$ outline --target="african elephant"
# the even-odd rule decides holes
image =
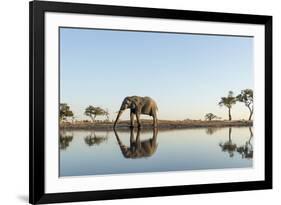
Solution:
[[[153,117],[153,126],[156,127],[157,127],[158,122],[157,121],[157,113],[156,113],[158,109],[156,103],[152,98],[148,97],[131,96],[125,98],[122,103],[119,111],[114,124],[114,127],[116,127],[116,125],[123,111],[127,109],[130,109],[130,119],[131,127],[134,127],[134,115],[136,115],[137,122],[139,127],[141,126],[140,119],[140,114],[143,114],[148,115]]]
[[[123,155],[126,158],[136,159],[137,158],[148,157],[152,156],[155,152],[157,148],[157,139],[158,129],[156,128],[153,129],[153,137],[149,139],[141,140],[140,139],[140,129],[137,129],[137,135],[135,140],[134,134],[134,130],[131,126],[130,135],[130,146],[128,146],[124,145],[120,139],[116,130],[114,130],[116,138],[118,142],[118,144]]]

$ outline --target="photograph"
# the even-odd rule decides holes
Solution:
[[[88,201],[226,192],[268,189],[272,189],[272,16],[235,13],[125,6],[61,2],[34,1],[30,3],[29,52],[30,101],[29,124],[29,203],[50,203]]]
[[[254,158],[255,123],[254,96],[254,36],[240,35],[226,35],[202,33],[184,33],[156,31],[71,27],[63,26],[58,29],[59,41],[59,105],[58,119],[59,125],[58,143],[59,161],[59,177],[99,175],[116,175],[137,173],[141,174],[159,172],[172,172],[206,170],[252,169],[255,161],[260,159]]]

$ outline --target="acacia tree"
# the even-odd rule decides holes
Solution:
[[[85,110],[84,114],[89,117],[90,117],[93,122],[94,122],[95,118],[95,117],[92,116],[96,116],[95,113],[95,107],[91,105],[89,105]]]
[[[94,123],[96,116],[101,115],[106,115],[106,111],[104,110],[100,107],[95,107],[91,105],[89,105],[85,110],[84,114],[87,116],[88,116],[92,119],[92,123],[93,121]]]
[[[108,109],[106,109],[104,110],[104,114],[106,117],[106,121],[109,121],[109,113]]]
[[[228,108],[228,111],[229,121],[233,120],[232,119],[231,113],[231,109],[234,104],[236,104],[237,99],[235,99],[237,98],[233,96],[233,92],[231,91],[230,90],[227,97],[221,97],[221,101],[217,104],[219,104],[219,106],[224,106]]]
[[[209,120],[210,121],[214,119],[219,119],[219,117],[212,113],[207,113],[205,116],[205,120]]]
[[[248,120],[251,120],[253,113],[253,90],[251,89],[244,89],[246,90],[242,90],[240,94],[236,97],[238,101],[244,103],[245,105],[249,110],[250,114]]]
[[[59,116],[60,120],[64,120],[68,118],[66,117],[74,117],[74,115],[72,111],[70,110],[70,106],[67,105],[67,103],[61,103],[60,106]]]

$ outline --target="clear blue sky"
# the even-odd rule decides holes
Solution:
[[[110,114],[110,119],[114,119],[124,97],[133,95],[150,96],[157,102],[159,109],[159,119],[203,119],[206,113],[211,112],[223,118],[227,118],[227,109],[218,107],[219,98],[226,95],[230,89],[237,95],[242,89],[249,88],[253,89],[254,84],[253,61],[253,37],[247,37],[181,34],[149,32],[115,31],[107,30],[60,28],[60,102],[68,103],[76,116],[80,119],[87,118],[83,114],[85,107],[89,105],[100,106],[109,110]],[[248,110],[244,105],[239,103],[233,107],[233,119],[247,118]],[[121,119],[129,119],[128,115],[124,114]]]

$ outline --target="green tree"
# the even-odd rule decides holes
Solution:
[[[250,114],[248,120],[251,120],[253,113],[253,90],[251,89],[244,89],[246,90],[242,90],[240,94],[236,97],[238,101],[244,103],[245,105],[249,110]]]
[[[74,115],[72,111],[70,110],[70,106],[67,105],[67,103],[61,103],[60,106],[59,116],[60,120],[66,120],[68,116],[69,117],[74,117]]]
[[[89,105],[85,110],[84,115],[85,113],[85,115],[90,117],[93,123],[95,120],[96,116],[101,115],[106,115],[106,111],[100,107],[95,107],[91,105]]]
[[[219,103],[219,106],[224,106],[228,108],[228,112],[229,120],[230,121],[232,120],[231,111],[232,106],[235,104],[236,104],[236,99],[237,101],[236,97],[233,96],[233,92],[231,91],[230,90],[227,97],[221,97],[221,99]]]
[[[89,105],[85,110],[84,114],[89,117],[90,117],[93,122],[94,122],[96,114],[95,116],[95,107],[91,105]]]
[[[106,116],[106,120],[108,123],[109,119],[109,113],[108,109],[105,109],[104,111],[104,115]]]
[[[207,113],[205,116],[205,120],[211,121],[211,120],[215,119],[219,119],[219,117],[212,113]]]

